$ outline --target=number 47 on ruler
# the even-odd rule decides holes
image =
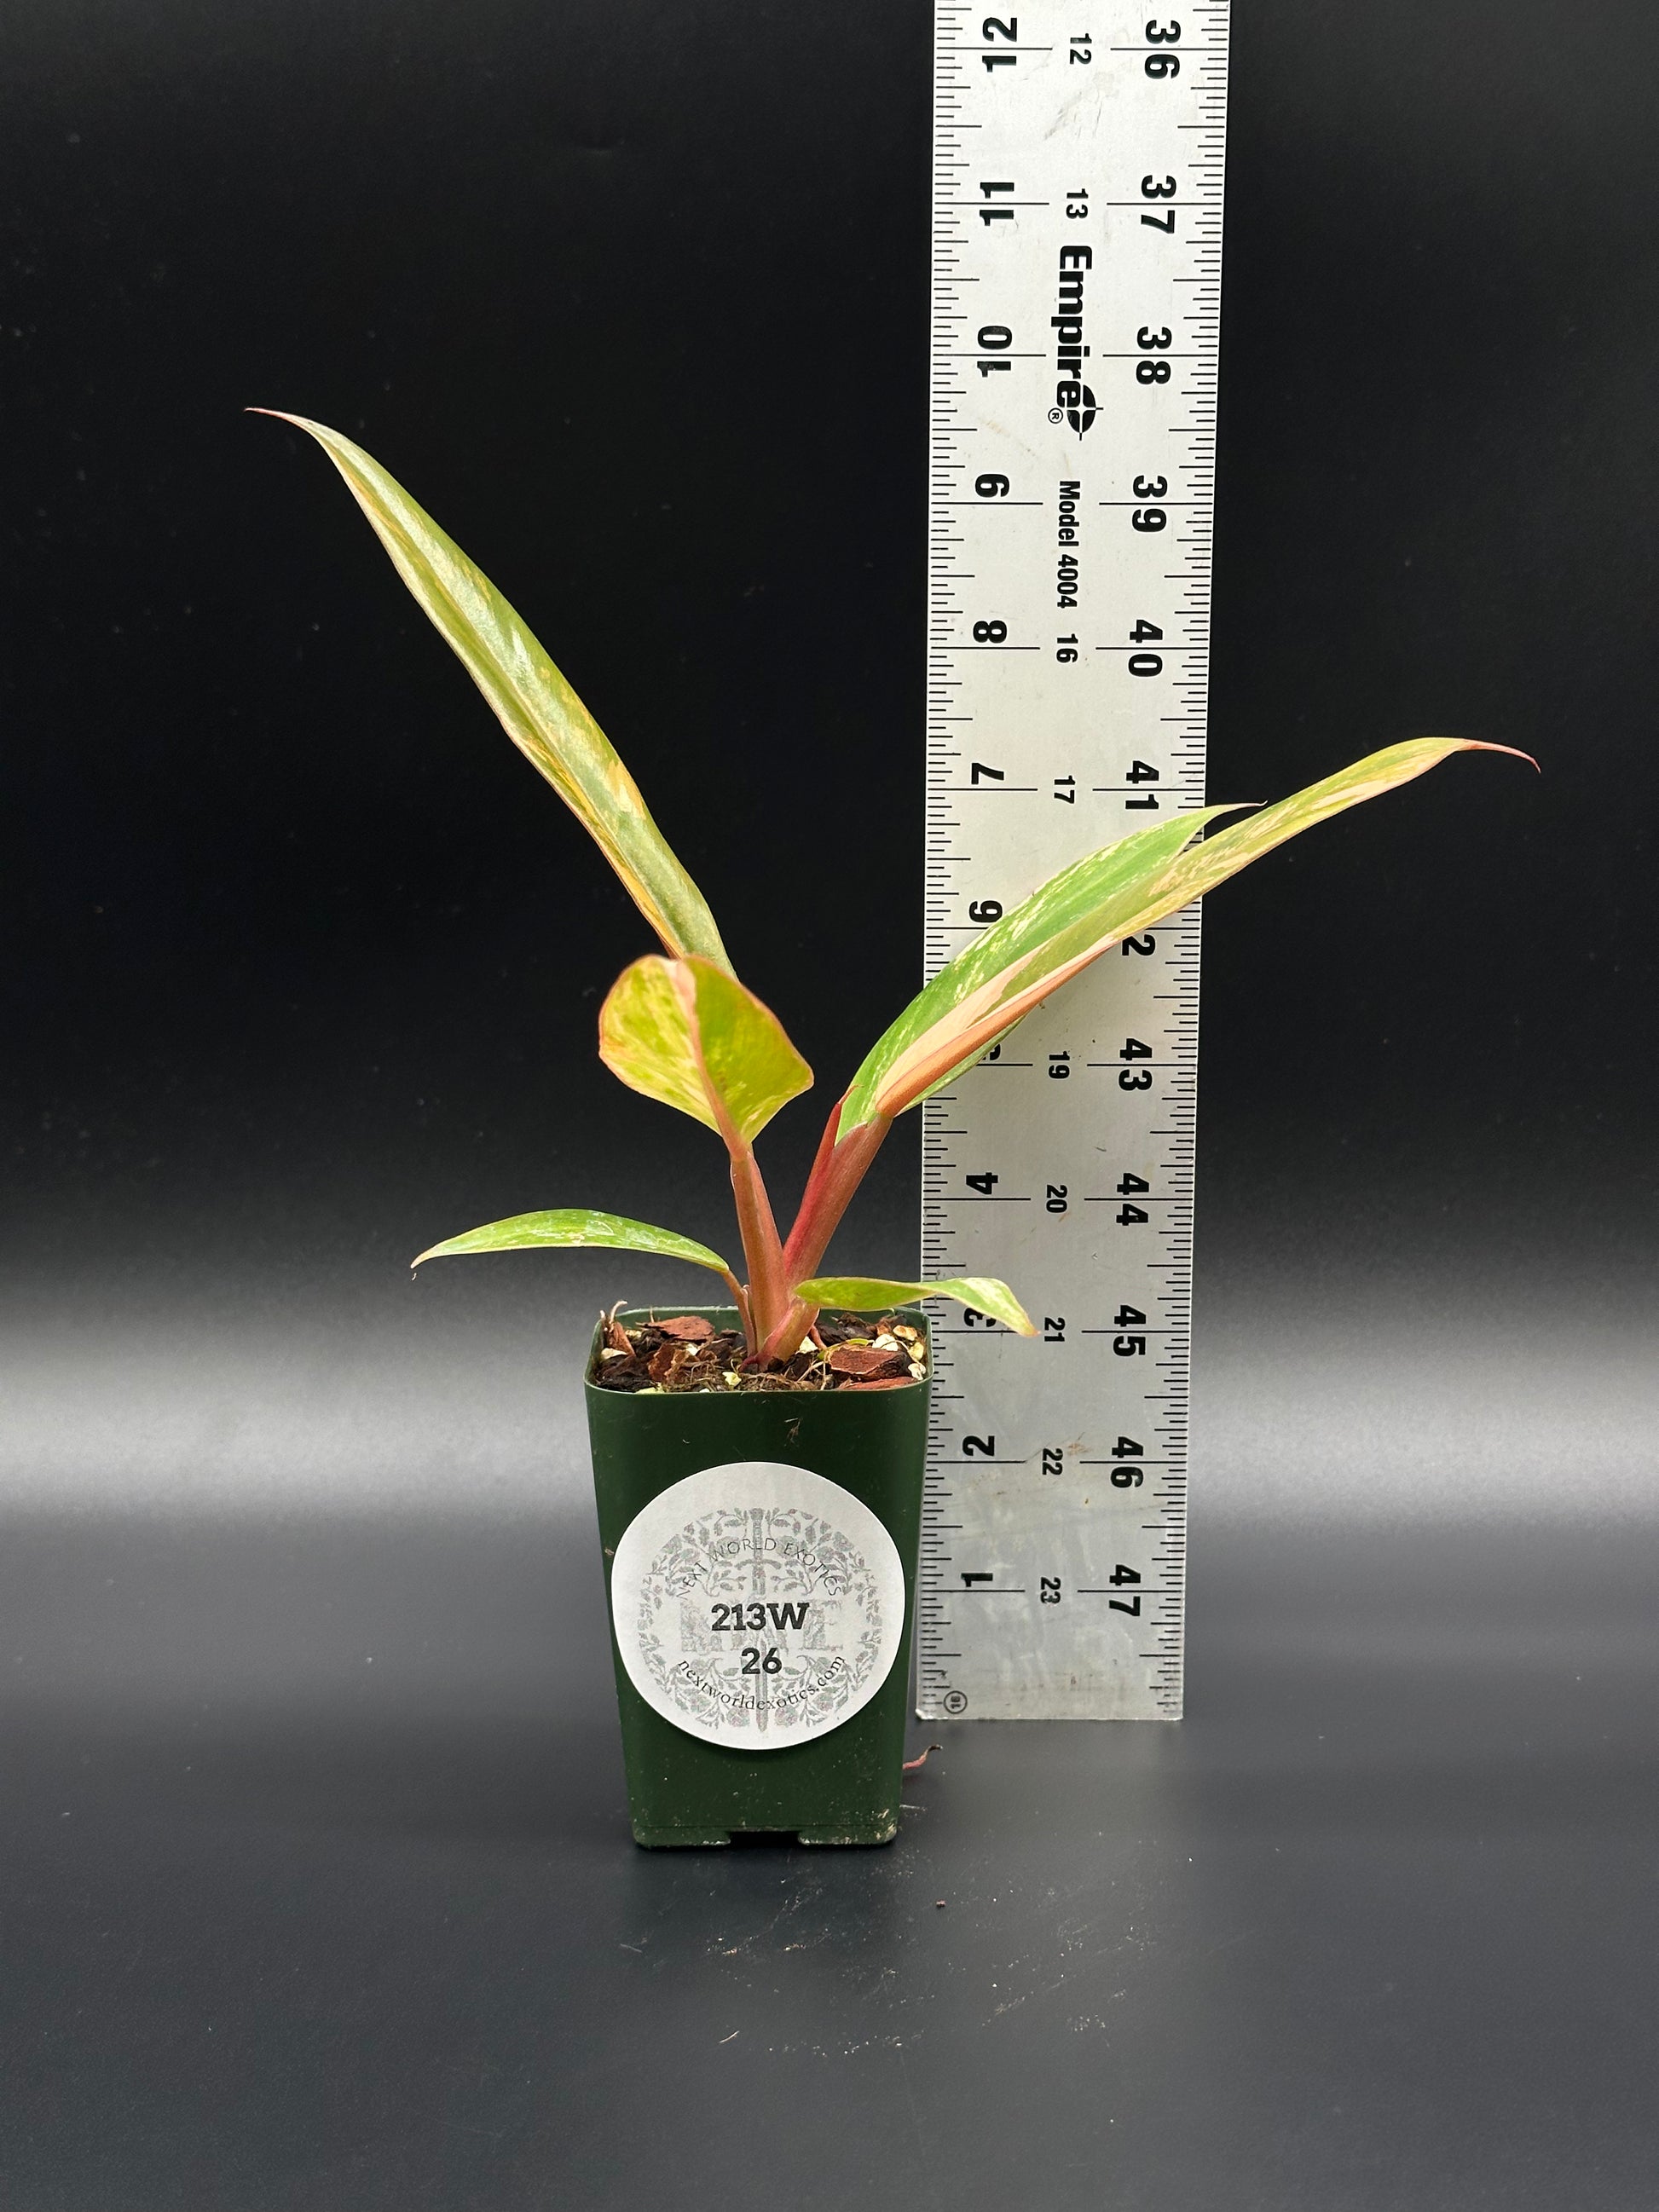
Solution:
[[[929,973],[1056,869],[1139,825],[1202,804],[1227,46],[1225,6],[1027,5],[998,15],[941,2],[936,8],[926,896]],[[1195,911],[1140,933],[1072,983],[924,1109],[923,1273],[994,1275],[1030,1286],[1045,1307],[1039,1343],[1017,1342],[978,1315],[939,1323],[917,1626],[919,1708],[925,1717],[1178,1717],[1181,1707],[1199,938]]]

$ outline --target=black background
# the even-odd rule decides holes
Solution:
[[[926,10],[760,0],[475,0],[467,6],[13,0],[4,36],[6,1631],[15,1644],[9,2002],[24,2083],[0,2158],[0,2203],[27,2208],[724,2201],[710,2100],[802,2099],[820,2114],[782,2156],[781,2202],[832,2204],[890,2172],[922,2203],[1044,2187],[1139,2206],[1645,2203],[1651,2146],[1635,2056],[1650,2039],[1654,368],[1659,20],[1633,0],[1251,1],[1235,22],[1229,168],[1210,788],[1268,799],[1395,738],[1470,735],[1535,753],[1543,775],[1462,759],[1275,857],[1208,905],[1201,1146],[1192,1718],[1151,1749],[1143,1732],[956,1729],[936,1867],[909,1833],[885,1866],[738,1853],[710,1869],[633,1862],[621,1826],[580,1504],[575,1347],[600,1297],[685,1285],[574,1255],[437,1271],[411,1290],[403,1263],[435,1237],[531,1206],[592,1203],[722,1242],[727,1205],[717,1154],[684,1123],[619,1091],[592,1050],[598,998],[644,926],[403,592],[324,459],[251,404],[308,413],[359,438],[439,517],[533,623],[617,744],[717,915],[747,981],[786,1015],[828,1098],[916,981],[919,943],[930,22]],[[915,1255],[915,1149],[896,1139],[837,1251],[896,1273]],[[978,2111],[976,2069],[1026,2065],[1050,2102],[1009,2112],[1000,2134]],[[618,1983],[626,1921],[678,1928],[664,1978]],[[1173,1868],[1230,1838],[1237,1897],[1178,1897]],[[532,1934],[579,1895],[593,1958],[562,1967]],[[816,1132],[810,1103],[785,1117],[767,1153],[791,1195]],[[635,2136],[637,2100],[667,2069],[678,2160]],[[1499,1916],[1452,1975],[1448,1896]],[[816,1930],[800,1983],[767,1899],[787,1893]],[[1386,1958],[1350,1979],[1356,1928],[1396,1931],[1420,1978]],[[1052,1900],[1106,1877],[1103,1952]],[[1106,1976],[1062,2017],[1042,1960]],[[1245,1946],[1219,2014],[1190,1962]],[[783,2075],[718,2069],[769,2033]],[[245,2025],[238,2064],[204,2056],[209,2021]],[[1343,1738],[1379,1764],[1358,1784],[1317,1747]],[[927,1917],[958,1876],[979,1917]],[[434,1933],[472,1913],[479,1938],[452,1954]],[[919,2018],[924,2078],[893,2086]],[[985,1990],[1030,1964],[1012,2014]],[[824,2123],[872,2097],[866,2132]]]

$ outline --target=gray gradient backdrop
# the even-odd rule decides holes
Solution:
[[[599,993],[645,939],[577,830],[516,758],[399,590],[332,475],[250,402],[339,423],[394,467],[528,614],[629,757],[741,954],[830,1086],[913,986],[918,945],[929,19],[914,0],[15,0],[0,32],[7,233],[3,1376],[0,1378],[0,2212],[1106,2203],[1133,2212],[1632,2212],[1656,2203],[1655,492],[1659,17],[1634,0],[1250,1],[1236,25],[1212,790],[1269,797],[1394,738],[1450,729],[1537,751],[1546,775],[1465,761],[1279,857],[1211,900],[1206,925],[1189,1719],[1177,1729],[940,1730],[887,1853],[645,1856],[627,1843],[575,1367],[601,1298],[683,1292],[683,1273],[595,1255],[457,1265],[411,1285],[403,1263],[435,1237],[527,1206],[591,1202],[720,1240],[714,1148],[596,1066]],[[897,1270],[915,1253],[915,1147],[896,1140],[840,1255]],[[768,1167],[799,1180],[816,1117],[779,1127]]]

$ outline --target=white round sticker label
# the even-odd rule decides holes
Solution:
[[[659,1494],[630,1523],[617,1549],[611,1576],[612,1619],[622,1658],[632,1683],[656,1712],[697,1738],[753,1752],[784,1747],[824,1735],[859,1712],[886,1680],[902,1643],[905,1604],[902,1563],[890,1535],[875,1514],[848,1491],[819,1474],[783,1462],[743,1462],[700,1471]]]

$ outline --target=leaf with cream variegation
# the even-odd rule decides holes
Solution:
[[[880,1312],[921,1297],[948,1297],[1003,1323],[1024,1336],[1035,1336],[1036,1328],[1018,1298],[1005,1283],[988,1278],[960,1278],[924,1282],[842,1277],[819,1277],[797,1285],[796,1295],[804,1301],[817,1307],[860,1312]]]
[[[1457,750],[1514,751],[1471,740],[1424,738],[1389,747],[1194,846],[1191,842],[1201,826],[1237,807],[1208,807],[1135,833],[1060,872],[956,957],[893,1023],[859,1069],[842,1108],[840,1133],[896,1115],[951,1079],[1018,1020],[1113,945],[1167,917],[1272,848],[1334,814],[1412,780]]]
[[[256,409],[290,422],[315,439],[334,464],[415,598],[465,666],[514,742],[565,800],[594,839],[664,945],[674,954],[696,953],[729,970],[730,963],[708,904],[658,828],[628,769],[545,649],[490,581],[374,459],[337,432],[305,417]]]
[[[634,1251],[686,1261],[731,1277],[727,1262],[708,1248],[675,1232],[605,1212],[583,1209],[560,1209],[522,1214],[484,1225],[430,1247],[410,1263],[416,1267],[437,1257],[510,1250],[588,1247]]]
[[[1537,765],[1532,757],[1515,748],[1470,740],[1428,738],[1404,741],[1376,752],[1275,804],[1263,806],[1179,855],[1164,887],[1170,898],[1182,904],[1200,896],[1279,844],[1344,811],[1420,776],[1458,750],[1502,753]]]
[[[899,1112],[946,1080],[1099,951],[1133,930],[1150,896],[1180,852],[1223,807],[1190,812],[1133,833],[1064,869],[979,937],[934,977],[878,1041],[855,1075],[842,1109],[842,1134],[866,1121]]]
[[[701,958],[674,961],[650,954],[630,964],[613,986],[600,1012],[599,1052],[605,1065],[630,1087],[748,1145],[782,1105],[810,1086],[813,1074],[769,1008],[732,976]]]

